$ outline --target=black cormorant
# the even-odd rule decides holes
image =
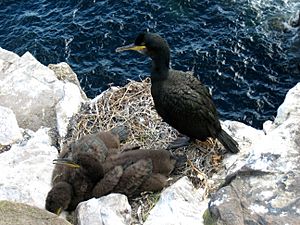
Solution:
[[[217,138],[229,152],[236,153],[239,151],[237,142],[224,131],[221,127],[217,111],[207,87],[202,84],[199,80],[189,73],[170,69],[169,67],[170,59],[170,50],[168,44],[163,38],[156,34],[147,33],[140,33],[137,37],[134,44],[117,48],[116,51],[119,52],[127,50],[135,50],[148,56],[152,59],[151,78],[151,92],[157,112],[161,116],[163,120],[183,134],[190,138],[205,141],[208,137]]]

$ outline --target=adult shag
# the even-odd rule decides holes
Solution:
[[[163,120],[183,134],[190,138],[205,141],[208,137],[217,138],[229,152],[236,153],[239,151],[237,142],[224,131],[221,127],[217,111],[207,87],[202,84],[199,80],[189,73],[170,69],[169,65],[170,61],[170,50],[168,44],[163,38],[156,34],[150,33],[140,33],[133,44],[126,46],[117,48],[116,51],[119,52],[127,50],[134,50],[146,55],[152,59],[151,78],[151,92],[157,112],[161,116]]]

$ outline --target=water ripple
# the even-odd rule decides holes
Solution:
[[[80,81],[89,97],[93,97],[107,88],[110,84],[123,85],[128,82],[127,79],[139,79],[146,76],[149,72],[149,59],[132,52],[117,55],[114,50],[118,46],[132,42],[139,31],[145,31],[158,32],[167,39],[172,49],[172,68],[184,70],[192,70],[199,79],[209,86],[212,91],[215,102],[220,112],[221,118],[238,120],[258,127],[262,127],[262,122],[275,116],[277,108],[281,103],[287,90],[300,80],[300,54],[299,50],[300,44],[299,29],[292,26],[299,16],[300,4],[297,0],[239,0],[198,1],[194,0],[132,0],[117,1],[107,0],[100,1],[92,0],[51,1],[41,0],[0,1],[0,46],[20,54],[30,51],[37,59],[46,64],[64,61],[68,62],[79,76]]]

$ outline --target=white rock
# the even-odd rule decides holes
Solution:
[[[16,115],[19,126],[25,129],[27,128],[36,131],[42,126],[49,126],[53,127],[55,123],[52,118],[55,114],[53,109],[57,100],[59,99],[58,96],[55,96],[52,90],[52,83],[56,81],[56,78],[54,72],[41,64],[29,53],[26,53],[21,57],[4,72],[5,76],[1,77],[0,86],[1,93],[0,98],[1,105],[11,108]]]
[[[144,225],[179,225],[183,224],[194,225],[199,225],[203,224],[203,220],[202,216],[204,212],[207,208],[208,200],[204,199],[204,189],[195,189],[193,185],[187,177],[183,177],[171,186],[167,188],[162,192],[159,200],[155,206],[151,211]]]
[[[19,59],[19,57],[18,55],[14,53],[1,48],[0,46],[0,78],[2,77],[2,73],[8,69],[13,63]]]
[[[281,124],[289,118],[291,117],[297,119],[297,116],[299,119],[300,109],[300,100],[299,102],[300,96],[300,81],[298,84],[288,91],[288,92],[283,103],[284,104],[281,104],[277,111],[277,115],[274,122],[276,125],[280,125]]]
[[[275,127],[273,121],[267,120],[269,121],[265,121],[263,124],[263,130],[265,134],[267,134],[273,130],[274,128],[275,130]]]
[[[73,116],[74,112],[78,112],[80,108],[82,102],[84,101],[81,95],[80,90],[75,84],[67,82],[68,83],[57,82],[59,87],[55,87],[54,90],[63,90],[64,92],[62,99],[56,104],[57,127],[60,137],[64,137],[67,133],[67,127],[69,123],[69,119]]]
[[[50,146],[50,139],[47,133],[48,129],[44,128],[39,130],[35,133],[29,132],[32,137],[29,140],[19,144],[14,144],[10,150],[0,154],[0,170],[2,171],[0,174],[0,200],[9,200],[17,202],[26,203],[40,208],[44,208],[46,196],[51,187],[51,178],[53,167],[52,160],[57,157],[57,148]]]
[[[238,168],[242,167],[245,163],[244,160],[239,160],[242,158],[244,159],[248,157],[250,149],[252,148],[255,143],[263,139],[265,135],[263,131],[255,129],[240,122],[227,120],[227,121],[222,122],[222,128],[227,132],[239,143],[239,147],[240,151],[238,154],[226,154],[223,163],[227,169],[233,167]]]
[[[0,145],[8,145],[13,143],[21,139],[22,139],[22,134],[17,122],[15,115],[11,109],[4,107],[0,106]]]
[[[3,49],[0,49],[0,104],[13,110],[16,116],[18,123],[21,128],[37,131],[41,126],[55,128],[58,126],[60,135],[65,135],[69,118],[78,111],[83,101],[82,97],[78,94],[82,90],[78,86],[68,81],[59,80],[53,70],[50,69],[39,62],[28,52],[21,57]]]
[[[279,107],[277,116],[274,123],[268,122],[264,125],[266,135],[260,135],[255,138],[249,131],[248,135],[250,144],[246,154],[243,154],[244,149],[237,156],[234,161],[227,159],[223,161],[228,169],[219,178],[227,180],[225,185],[213,195],[209,209],[215,219],[214,223],[219,224],[230,224],[237,225],[247,223],[249,220],[256,224],[260,223],[262,218],[266,224],[299,224],[300,216],[295,210],[300,207],[299,203],[300,189],[299,190],[300,175],[300,82],[295,87],[290,90],[286,96],[283,104]],[[241,134],[241,130],[237,129],[237,134]]]
[[[97,225],[130,225],[131,221],[131,207],[128,202],[127,196],[120,194],[115,194],[113,193],[102,197],[98,199],[93,198],[87,201],[83,202],[78,205],[76,210],[77,224],[80,225],[92,225],[90,224]]]
[[[237,156],[235,167],[231,164],[226,166],[231,169],[227,172],[229,173],[238,170],[243,164],[256,170],[269,171],[275,171],[273,170],[284,172],[291,170],[298,165],[297,161],[299,156],[299,151],[300,141],[298,140],[300,136],[299,126],[300,122],[300,82],[296,86],[289,90],[283,103],[279,108],[274,123],[268,121],[265,123],[266,135],[261,131],[255,129],[245,125],[245,129],[237,128],[234,137],[242,135],[244,129],[248,140],[245,142],[250,143],[247,149],[247,154]],[[276,156],[276,160],[271,160],[269,159],[271,155]],[[240,139],[239,143],[244,145],[243,140]],[[227,158],[224,162],[228,164]],[[289,156],[293,155],[293,157]]]
[[[234,138],[239,144],[240,149],[243,151],[248,151],[248,150],[252,145],[255,139],[257,141],[262,139],[265,135],[263,131],[259,130],[256,129],[246,125],[243,123],[235,121],[226,120],[221,123],[222,124],[222,128],[229,134],[234,137]]]

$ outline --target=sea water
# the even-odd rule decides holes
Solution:
[[[210,88],[221,118],[241,121],[261,129],[264,120],[274,119],[277,109],[284,99],[286,92],[300,80],[300,29],[292,26],[299,17],[300,0],[144,0],[114,0],[73,0],[67,1],[55,0],[1,0],[0,5],[0,46],[21,55],[29,51],[44,65],[66,61],[78,75],[82,86],[89,97],[93,98],[111,85],[125,85],[129,79],[140,80],[149,75],[150,59],[133,52],[116,53],[115,48],[133,42],[138,33],[142,31],[155,32],[166,38],[171,48],[172,68],[191,72]]]

